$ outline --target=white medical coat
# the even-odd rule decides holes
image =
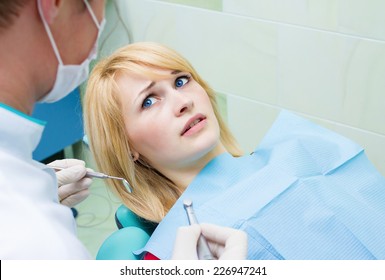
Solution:
[[[32,153],[39,142],[44,128],[44,123],[0,103],[0,259],[40,259],[44,260],[53,259],[89,259],[90,255],[84,246],[78,239],[76,235],[76,225],[71,209],[60,204],[58,200],[57,181],[54,172],[42,164],[32,159]]]

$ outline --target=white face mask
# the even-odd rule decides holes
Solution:
[[[105,19],[103,19],[100,25],[94,13],[87,0],[83,0],[94,22],[98,29],[98,35],[93,47],[88,57],[79,65],[64,65],[61,58],[57,47],[49,27],[47,23],[44,18],[41,7],[40,1],[38,0],[38,6],[39,12],[47,33],[54,51],[59,63],[57,71],[56,78],[54,85],[50,92],[39,101],[41,103],[51,103],[59,100],[63,98],[73,91],[77,87],[83,83],[87,79],[89,72],[89,65],[92,60],[96,58],[97,54],[98,40],[105,25]]]

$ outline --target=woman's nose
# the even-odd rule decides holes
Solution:
[[[180,116],[189,111],[190,111],[194,104],[192,99],[185,93],[185,94],[178,92],[177,91],[175,98],[175,114],[176,116]]]

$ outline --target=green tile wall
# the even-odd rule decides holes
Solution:
[[[222,11],[222,0],[158,0],[160,1],[167,2],[171,3],[184,5],[196,7],[206,9],[218,11]]]
[[[217,92],[216,91],[217,102],[220,113],[226,123],[228,123],[227,105],[227,96],[224,94]]]

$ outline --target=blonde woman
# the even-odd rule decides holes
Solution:
[[[96,65],[89,80],[85,100],[85,120],[87,133],[98,168],[107,173],[126,178],[134,189],[133,193],[129,193],[117,182],[109,182],[125,205],[140,217],[150,222],[159,223],[174,204],[192,179],[212,158],[228,150],[235,156],[242,155],[239,147],[218,112],[214,93],[200,77],[189,63],[173,50],[154,43],[137,43],[123,48],[110,57]],[[205,105],[204,110],[196,111],[191,100],[178,99],[178,91],[183,93],[188,86],[188,91],[193,90],[189,95],[193,95],[196,91]],[[173,102],[174,109],[160,107],[157,112],[147,109],[161,99]],[[157,82],[158,92],[169,90],[175,91],[168,96],[164,91],[158,97],[149,94],[155,83],[146,84],[147,76]],[[132,90],[143,91],[138,98],[130,99],[135,105],[128,104],[125,100]],[[203,134],[201,143],[193,144],[196,138],[193,130],[199,130],[199,134]],[[153,118],[153,128],[146,128],[147,118]],[[184,166],[176,172],[172,166],[179,165],[178,161],[184,162]],[[143,88],[131,88],[137,84],[136,79],[143,81]],[[178,150],[175,145],[169,146],[170,142],[181,146]],[[133,143],[137,141],[145,147],[143,148]],[[175,124],[170,123],[175,116]],[[155,145],[149,143],[156,139]],[[195,124],[195,128],[186,127]],[[130,84],[131,74],[133,83]]]
[[[155,43],[139,43],[129,45],[98,64],[93,70],[88,83],[85,98],[85,120],[87,133],[98,168],[103,172],[126,178],[135,189],[131,195],[117,182],[110,182],[126,206],[139,216],[156,223],[160,222],[182,193],[192,179],[211,158],[227,150],[235,156],[240,156],[241,152],[234,138],[224,123],[217,109],[214,93],[196,72],[189,63],[172,50]],[[195,135],[182,135],[186,124],[190,125],[191,121],[201,120],[205,125],[204,138],[194,145]],[[193,91],[198,91],[200,98],[204,98],[206,107],[204,112],[192,107],[191,100],[182,99],[187,96],[184,92],[186,87],[190,89],[193,84]],[[176,175],[172,168],[173,175],[164,167],[172,164],[162,158],[168,158],[174,153],[178,155],[178,160],[185,161],[184,165]],[[166,81],[164,88],[158,91],[173,90],[169,97],[148,96],[154,90],[152,81],[147,85],[147,79],[160,83]],[[162,99],[167,100],[174,98],[175,108],[159,108],[155,113],[153,108],[163,105]],[[149,150],[143,151],[135,141],[142,143]],[[181,145],[178,150],[176,145],[168,146],[169,140]],[[174,117],[179,120],[177,124],[170,123]],[[203,155],[190,159],[191,155],[196,153]],[[152,127],[146,127],[148,119]],[[169,132],[173,127],[177,131]],[[152,141],[156,147],[150,147]],[[141,132],[148,130],[147,135]],[[204,113],[201,118],[197,115]],[[128,103],[135,102],[135,106]],[[179,90],[183,95],[178,95]],[[188,94],[194,96],[194,92]]]
[[[247,232],[249,241],[247,257],[251,259],[360,259],[385,258],[385,243],[381,235],[375,232],[385,232],[385,225],[378,222],[385,213],[384,205],[376,203],[368,192],[362,192],[362,188],[369,188],[385,199],[384,180],[377,172],[370,168],[359,146],[346,139],[287,112],[282,113],[253,155],[243,155],[234,138],[220,116],[213,92],[186,59],[173,50],[157,43],[143,42],[129,45],[118,50],[114,54],[98,63],[91,73],[85,98],[85,119],[87,135],[99,170],[105,173],[126,178],[134,189],[131,194],[118,182],[109,182],[125,205],[141,218],[159,224],[142,252],[149,252],[161,259],[171,258],[173,242],[176,238],[177,228],[188,223],[183,207],[183,199],[188,198],[194,201],[195,211],[201,221],[239,229]],[[370,234],[363,234],[363,222],[370,225]],[[363,165],[357,170],[356,162]],[[370,178],[370,187],[366,182]]]

